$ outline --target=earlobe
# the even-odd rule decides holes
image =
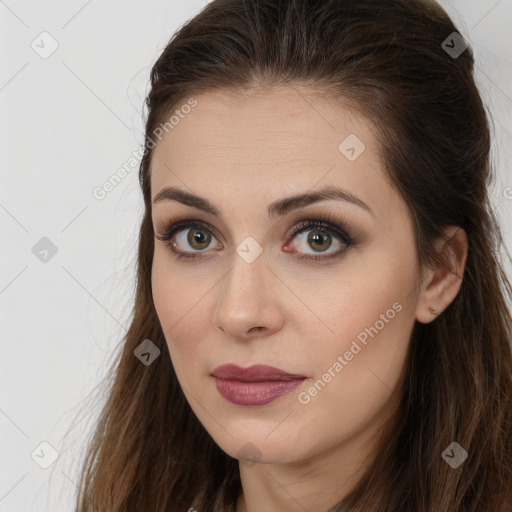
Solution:
[[[459,292],[461,286],[467,259],[468,241],[466,231],[458,226],[450,226],[445,229],[443,238],[437,239],[436,248],[442,261],[434,263],[434,267],[429,269],[424,276],[417,306],[416,319],[421,323],[427,324],[435,320],[452,302]]]

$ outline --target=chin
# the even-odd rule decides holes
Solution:
[[[287,435],[285,440],[276,436],[273,440],[265,433],[256,433],[249,435],[246,429],[244,434],[239,436],[234,434],[228,440],[224,435],[222,440],[214,439],[221,449],[230,456],[248,465],[256,464],[282,464],[295,462],[302,455],[297,451],[298,443],[291,440]]]

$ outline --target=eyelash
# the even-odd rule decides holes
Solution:
[[[299,259],[318,261],[325,261],[340,257],[357,243],[347,230],[342,227],[345,223],[341,220],[340,225],[334,224],[330,221],[332,215],[329,215],[325,218],[309,219],[301,221],[293,228],[289,236],[290,240],[299,234],[315,228],[323,233],[334,234],[334,238],[346,247],[333,254],[326,256],[305,255],[301,252],[294,255]],[[214,234],[214,230],[208,224],[201,221],[193,220],[183,220],[175,222],[171,221],[162,228],[155,236],[155,238],[165,243],[177,259],[185,258],[191,260],[203,257],[199,255],[192,255],[176,249],[173,245],[172,239],[175,234],[185,228],[194,228],[200,230],[204,230]],[[194,251],[200,253],[205,251]]]

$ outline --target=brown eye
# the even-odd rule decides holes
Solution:
[[[344,229],[330,222],[319,220],[307,220],[294,227],[289,239],[291,241],[295,240],[292,246],[298,250],[291,251],[286,247],[285,252],[292,252],[300,259],[319,260],[328,260],[340,256],[357,243]],[[186,258],[190,259],[211,256],[211,251],[207,248],[221,249],[222,245],[218,243],[217,247],[212,247],[212,241],[218,239],[211,233],[215,230],[205,223],[194,220],[184,220],[169,224],[159,233],[155,234],[155,238],[164,242],[176,258]],[[339,246],[338,251],[327,252],[334,244]]]
[[[327,222],[319,220],[308,220],[295,227],[291,235],[293,242],[292,247],[297,250],[288,252],[294,252],[299,259],[326,260],[340,256],[348,249],[356,243],[347,232],[342,228]],[[337,251],[326,252],[332,247],[333,243],[339,247]]]
[[[315,250],[321,252],[328,249],[332,243],[332,237],[324,231],[316,230],[312,230],[309,235],[307,241],[310,246]]]
[[[186,220],[172,223],[160,232],[155,234],[155,238],[166,243],[172,253],[178,258],[195,258],[201,256],[202,252],[211,245],[212,239],[215,239],[210,228],[205,224],[201,222],[193,220]],[[221,247],[219,243],[218,248]]]
[[[211,233],[205,232],[205,230],[194,228],[188,230],[187,240],[189,245],[194,249],[199,250],[207,248],[210,243],[211,239]]]

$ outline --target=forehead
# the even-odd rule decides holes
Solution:
[[[277,87],[240,94],[217,91],[196,96],[197,104],[179,117],[179,122],[163,136],[153,151],[151,170],[151,195],[152,199],[164,186],[177,186],[214,199],[218,205],[243,195],[247,206],[261,207],[280,197],[312,190],[316,186],[334,185],[343,187],[370,203],[381,200],[393,191],[385,189],[388,180],[378,157],[378,147],[371,123],[332,98],[312,89],[293,85]]]

